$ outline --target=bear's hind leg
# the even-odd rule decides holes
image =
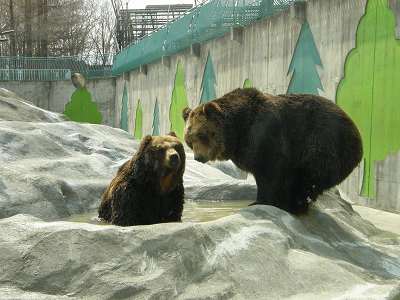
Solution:
[[[304,190],[297,190],[295,189],[292,195],[289,209],[288,211],[293,214],[297,215],[301,214],[305,214],[308,210],[309,205],[311,201]]]
[[[303,214],[307,212],[309,207],[310,203],[316,200],[317,195],[315,195],[313,190],[313,186],[308,182],[307,177],[304,172],[298,170],[295,174],[290,190],[291,195],[290,203],[289,212],[293,214]]]
[[[306,180],[307,176],[303,175],[302,177],[299,177],[297,181],[293,183],[292,190],[292,200],[290,208],[290,212],[294,214],[303,214],[307,212],[309,207],[311,203],[315,202],[320,195],[324,193],[324,189],[317,184],[310,183]]]

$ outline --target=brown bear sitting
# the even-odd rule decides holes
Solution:
[[[113,224],[122,226],[143,225],[167,222],[180,222],[183,209],[184,199],[183,174],[185,167],[185,154],[183,146],[173,132],[166,136],[147,136],[142,139],[139,149],[133,157],[122,165],[106,190],[103,195],[99,210],[99,217]]]
[[[293,213],[306,212],[310,201],[316,201],[318,195],[343,181],[359,163],[363,154],[361,136],[353,121],[336,104],[322,97],[313,95],[282,95],[274,96],[262,93],[255,89],[237,89],[219,98],[192,110],[187,108],[182,112],[186,123],[185,140],[189,147],[193,149],[195,159],[204,163],[210,160],[231,160],[240,168],[254,175],[258,188],[256,204],[273,205]]]

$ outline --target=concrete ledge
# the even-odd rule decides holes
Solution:
[[[384,211],[363,206],[357,205],[353,205],[354,210],[361,215],[361,217],[369,221],[373,224],[378,228],[382,230],[388,231],[400,235],[400,214],[397,214]]]

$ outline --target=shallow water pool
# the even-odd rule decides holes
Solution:
[[[182,219],[183,222],[205,222],[215,220],[233,214],[242,208],[246,207],[253,201],[247,200],[221,201],[213,201],[205,200],[199,201],[185,200],[185,204]],[[63,220],[65,221],[87,223],[102,225],[108,225],[108,223],[102,221],[97,218],[97,211],[73,215]]]

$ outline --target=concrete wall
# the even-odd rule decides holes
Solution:
[[[170,125],[168,117],[170,101],[174,84],[174,78],[178,61],[182,62],[185,70],[186,84],[186,91],[191,106],[197,105],[200,99],[202,74],[208,53],[211,53],[217,78],[216,91],[217,97],[237,87],[242,87],[245,79],[250,79],[254,86],[266,92],[274,94],[286,92],[291,78],[288,69],[303,20],[299,15],[298,19],[293,11],[289,10],[279,15],[253,24],[244,29],[242,42],[232,41],[229,34],[201,45],[201,56],[197,57],[191,54],[189,49],[171,57],[170,67],[165,66],[159,61],[149,65],[147,75],[135,70],[117,79],[116,103],[116,125],[120,117],[122,91],[124,84],[128,85],[130,116],[130,132],[133,132],[134,122],[133,118],[137,100],[141,99],[145,116],[144,131],[150,133],[153,109],[156,99],[159,99],[162,118],[161,123],[161,132],[168,132]],[[359,20],[364,12],[365,0],[315,0],[308,2],[307,19],[311,26],[323,65],[319,71],[324,90],[320,94],[334,100],[337,85],[343,75],[343,64],[348,53],[354,46],[354,38]]]
[[[69,102],[72,94],[75,90],[75,88],[70,81],[53,81],[49,82],[39,81],[35,82],[29,81],[0,81],[0,86],[14,92],[23,98],[44,109],[56,112],[62,113],[64,112],[65,104]],[[86,86],[92,96],[93,101],[97,103],[99,111],[101,112],[103,119],[102,123],[110,126],[114,126],[114,116],[116,93],[116,82],[114,78],[109,78],[105,79],[86,80]]]
[[[242,40],[232,40],[230,34],[201,44],[199,58],[188,49],[170,57],[170,65],[163,64],[161,60],[148,65],[146,74],[137,69],[118,77],[116,85],[115,124],[118,125],[120,121],[122,93],[125,83],[128,88],[128,108],[129,132],[134,134],[134,119],[137,102],[140,98],[143,111],[143,134],[152,133],[153,108],[157,98],[160,105],[160,125],[161,133],[167,133],[170,129],[169,112],[177,64],[181,61],[185,72],[186,93],[191,107],[198,106],[201,94],[201,83],[208,52],[212,57],[216,78],[216,95],[220,96],[238,87],[242,87],[245,80],[250,79],[254,86],[268,93],[277,94],[286,92],[292,75],[288,70],[302,25],[306,19],[309,23],[322,64],[318,71],[323,88],[319,94],[335,101],[337,87],[344,74],[344,68],[346,57],[355,46],[355,39],[358,24],[366,9],[367,0],[308,0],[305,10],[292,8],[276,16],[258,22],[244,28]],[[376,197],[372,199],[361,198],[360,193],[363,171],[361,166],[342,184],[342,188],[357,202],[384,209],[400,211],[400,152],[377,164],[376,187],[377,185]],[[389,1],[399,21],[400,18],[400,3],[394,0]],[[396,29],[398,36],[400,32],[400,21]]]

